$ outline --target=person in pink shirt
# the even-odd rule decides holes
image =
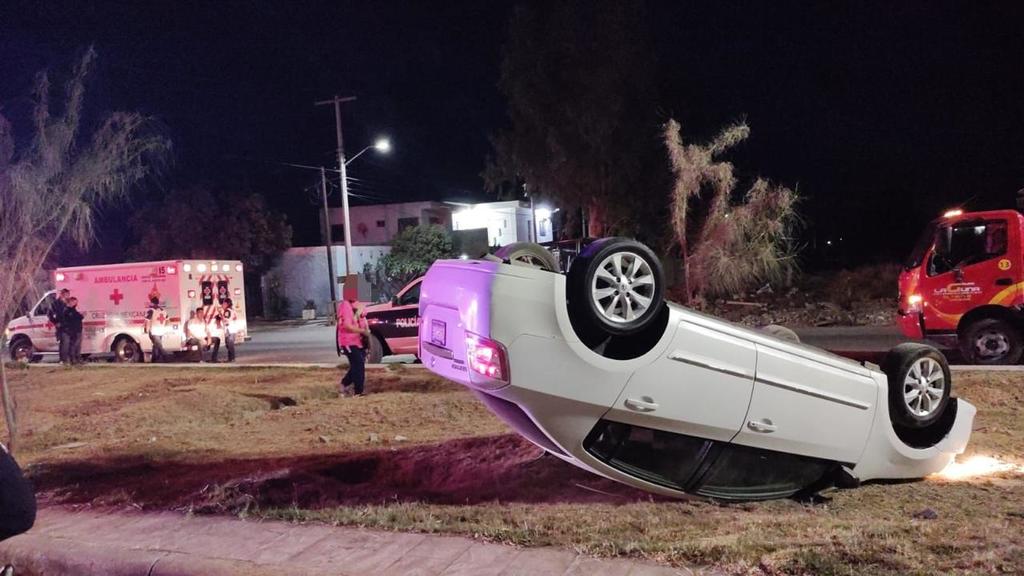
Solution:
[[[342,396],[354,393],[355,397],[364,395],[365,373],[365,340],[370,334],[366,320],[362,313],[362,308],[355,299],[345,299],[338,304],[337,343],[338,354],[344,353],[349,363],[349,368],[340,383]]]

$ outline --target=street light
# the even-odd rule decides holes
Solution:
[[[391,148],[391,144],[389,139],[385,137],[382,137],[377,139],[374,143],[366,147],[345,161],[346,166],[351,163],[357,158],[368,150],[373,149],[379,153],[386,154],[390,152]]]

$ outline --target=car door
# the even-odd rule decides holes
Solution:
[[[982,305],[996,302],[1002,294],[1013,293],[1014,280],[1012,255],[1008,253],[1008,245],[1018,245],[1017,226],[1009,226],[1005,218],[983,218],[962,221],[940,227],[936,238],[947,238],[948,249],[931,251],[926,264],[926,273],[920,282],[918,289],[928,309],[926,326],[928,330],[955,330],[961,317],[970,310]]]
[[[606,417],[615,421],[707,439],[727,442],[732,439],[743,424],[752,392],[755,372],[756,352],[754,344],[737,336],[697,323],[684,320],[678,324],[676,333],[664,357],[635,372]]]
[[[29,325],[28,334],[36,350],[42,352],[56,352],[58,347],[56,336],[56,327],[50,320],[48,316],[56,297],[56,293],[50,292],[43,297],[32,310]]]
[[[873,421],[879,385],[855,364],[844,367],[845,360],[816,354],[812,351],[798,352],[758,343],[757,348],[757,370],[750,406],[741,430],[733,442],[739,445],[854,464],[860,457]]]
[[[388,346],[394,354],[415,354],[418,350],[419,306],[419,300],[422,277],[411,283],[395,296],[392,308],[368,313],[367,319],[374,331],[378,333],[387,340]]]

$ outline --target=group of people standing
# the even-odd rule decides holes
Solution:
[[[60,290],[57,297],[51,306],[48,315],[48,321],[54,325],[58,344],[60,363],[67,365],[77,365],[82,363],[81,348],[84,316],[77,310],[78,298],[70,295],[70,290],[65,288]]]

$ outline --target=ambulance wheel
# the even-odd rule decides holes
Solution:
[[[530,242],[516,242],[500,248],[495,252],[495,256],[513,265],[527,266],[553,272],[560,272],[559,262],[552,253],[539,244]]]
[[[112,350],[114,357],[114,361],[118,363],[134,363],[141,362],[143,353],[140,347],[135,341],[128,337],[123,337],[115,341]]]
[[[916,343],[904,343],[890,350],[882,364],[882,370],[887,375],[889,384],[889,402],[890,418],[894,424],[916,429],[925,428],[939,420],[942,416],[949,402],[952,381],[948,362],[942,353],[933,347]]]
[[[377,364],[381,363],[384,353],[382,343],[379,336],[375,334],[371,334],[368,338],[369,342],[366,359],[366,364]]]
[[[34,353],[34,347],[31,342],[27,337],[23,336],[15,339],[10,345],[9,350],[10,357],[13,362],[24,363],[32,363],[39,362],[43,356]]]
[[[660,261],[651,249],[636,240],[614,237],[599,240],[591,244],[574,259],[568,274],[568,293],[570,314],[574,321],[583,326],[594,326],[604,333],[615,336],[633,335],[641,332],[658,317],[664,304],[665,281]]]

